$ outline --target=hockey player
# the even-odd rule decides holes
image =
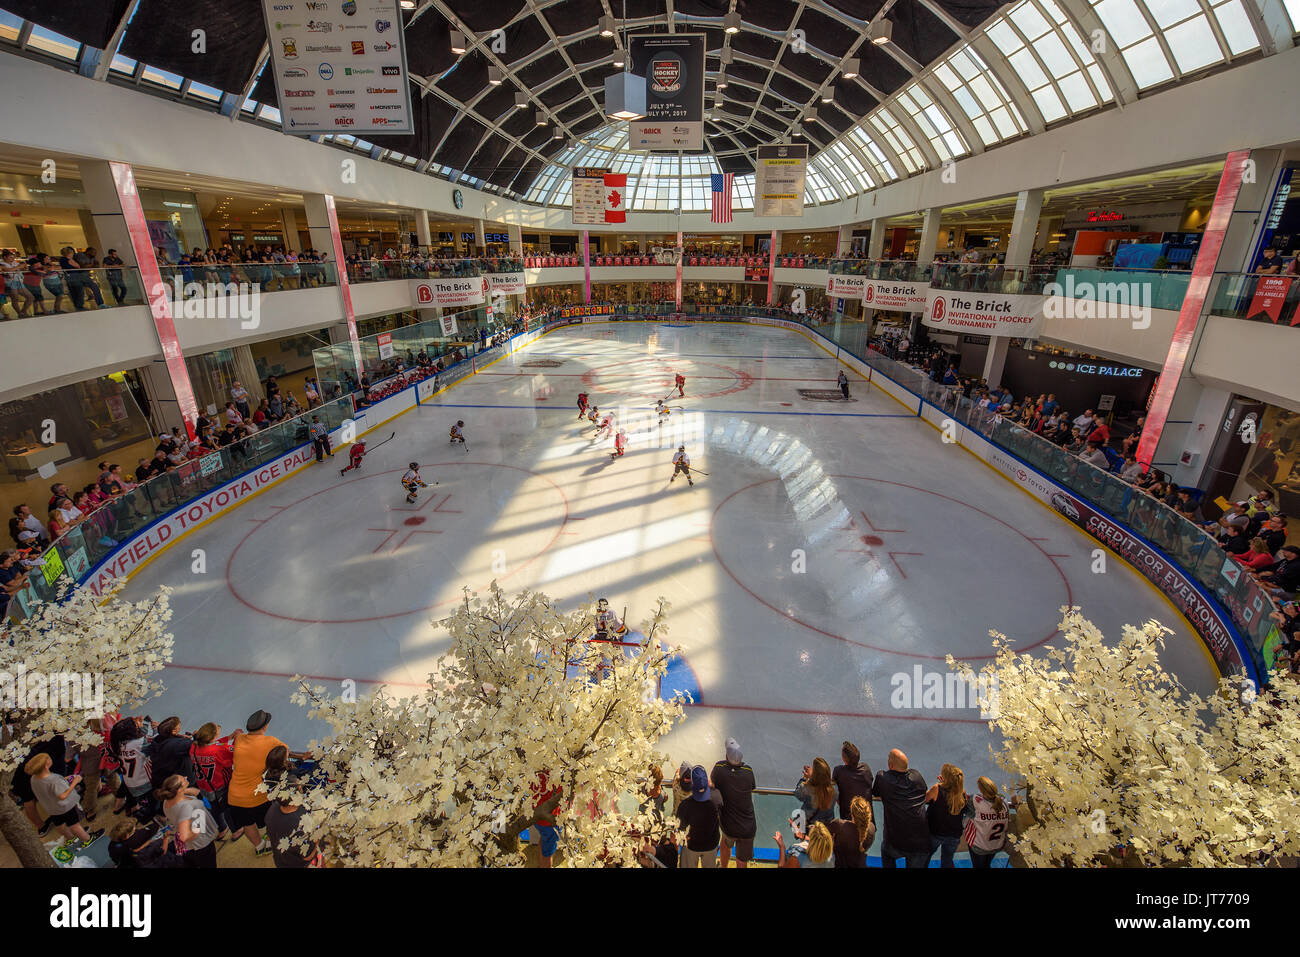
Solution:
[[[684,391],[685,379],[684,375],[677,373],[675,376],[675,386],[679,392],[679,397],[684,397]]]
[[[449,429],[449,443],[452,444],[456,443],[465,444],[465,437],[463,431],[464,424],[463,420],[458,420],[456,424]]]
[[[599,438],[603,434],[607,436],[613,434],[614,415],[607,413],[602,416],[596,431],[596,437]]]
[[[577,402],[579,412],[578,419],[580,420],[585,416],[587,408],[589,397],[586,392],[578,393]]]
[[[626,432],[621,427],[617,433],[614,440],[615,448],[614,457],[621,457],[624,455],[627,439]]]
[[[674,471],[669,484],[673,482],[678,474],[684,474],[687,478],[689,485],[693,486],[693,482],[690,471],[690,461],[689,457],[685,451],[684,445],[681,445],[672,460],[674,467]]]
[[[365,440],[359,439],[349,448],[349,465],[340,470],[340,476],[344,475],[349,470],[359,469],[363,458],[366,452]]]
[[[671,409],[666,405],[662,399],[657,401],[656,408],[660,424],[661,424],[671,415]]]
[[[598,406],[592,405],[587,413],[587,418],[594,426],[598,421],[599,411]]]
[[[597,601],[596,622],[594,640],[601,641],[615,641],[620,640],[627,635],[627,628],[609,608],[608,599],[602,598]]]
[[[426,483],[420,477],[418,463],[412,462],[402,477],[401,483],[408,493],[405,501],[409,504],[414,504],[416,500],[417,489],[427,487]]]

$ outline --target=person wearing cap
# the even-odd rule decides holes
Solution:
[[[721,800],[720,823],[720,867],[727,868],[734,847],[737,868],[746,868],[753,855],[754,840],[757,827],[752,795],[756,788],[755,772],[743,761],[743,755],[735,738],[728,738],[725,745],[725,758],[715,763],[711,775],[711,785]]]
[[[266,830],[276,868],[307,868],[320,865],[318,849],[315,843],[305,838],[301,831],[301,821],[306,809],[294,803],[297,794],[302,788],[302,779],[291,771],[285,772],[268,772],[265,778],[268,789],[275,787],[287,787],[291,790],[272,799],[266,814]]]
[[[1207,523],[1204,527],[1213,532],[1222,540],[1226,535],[1227,531],[1234,526],[1244,528],[1250,526],[1250,517],[1248,513],[1249,503],[1245,501],[1238,501],[1231,504],[1228,509],[1216,522]]]
[[[687,833],[686,845],[681,852],[680,866],[684,868],[717,868],[717,853],[720,840],[720,820],[721,798],[717,791],[710,788],[708,773],[702,766],[696,765],[691,769],[690,786],[690,798],[683,801],[677,809],[676,816]]]
[[[1260,572],[1255,576],[1262,586],[1272,594],[1294,596],[1300,589],[1300,544],[1285,544],[1277,551],[1281,559],[1271,568]]]
[[[246,731],[236,729],[234,733],[231,777],[228,789],[228,818],[233,835],[241,832],[253,844],[258,855],[264,855],[273,852],[269,842],[261,839],[259,828],[264,827],[269,801],[266,794],[257,790],[265,770],[268,752],[284,743],[266,732],[272,716],[269,712],[258,710],[247,718]]]

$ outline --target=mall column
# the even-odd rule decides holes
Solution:
[[[775,269],[780,247],[780,233],[774,229],[770,233],[769,248],[768,278],[767,295],[767,306],[775,306]]]
[[[522,244],[522,227],[519,225],[508,225],[507,230],[510,254],[516,257],[522,257],[523,253]]]
[[[171,286],[162,275],[155,256],[153,242],[131,167],[124,163],[87,160],[77,163],[93,218],[101,256],[110,248],[115,248],[128,266],[136,265],[161,349],[162,360],[141,369],[156,415],[152,425],[161,431],[163,425],[175,425],[179,419],[193,438],[198,408],[176,329],[172,309]],[[128,280],[131,274],[128,268],[123,274]]]
[[[921,233],[916,254],[916,261],[918,265],[932,262],[936,253],[943,207],[932,207],[924,211]],[[909,338],[913,344],[917,343],[922,328],[921,313],[912,313],[910,319]]]
[[[417,242],[421,249],[427,252],[432,244],[431,239],[431,231],[428,211],[423,209],[414,210]]]
[[[870,233],[868,243],[868,259],[875,261],[881,260],[884,250],[885,235],[887,227],[884,219],[872,219],[870,226]]]
[[[348,274],[334,198],[331,194],[304,194],[304,202],[310,240],[312,248],[327,253],[336,273],[340,305],[343,318],[329,326],[331,343],[351,346],[343,351],[345,356],[349,350],[351,361],[333,371],[341,381],[344,371],[351,371],[359,381],[364,373]],[[325,377],[331,373],[326,370],[316,370],[323,386]]]
[[[1275,150],[1241,151],[1227,156],[1159,379],[1149,404],[1136,458],[1141,465],[1171,472],[1175,482],[1200,485],[1205,467],[1218,470],[1223,463],[1200,460],[1211,455],[1218,433],[1225,420],[1232,398],[1228,392],[1202,384],[1192,377],[1191,362],[1205,324],[1215,271],[1249,272],[1254,260],[1254,246],[1262,228],[1260,210],[1267,207],[1276,180],[1282,156]],[[1184,451],[1191,453],[1189,465],[1179,466]]]
[[[1018,195],[1006,255],[1006,273],[1017,267],[1028,267],[1033,252],[1035,236],[1043,203],[1044,190],[1040,189],[1022,190]],[[1009,336],[991,336],[985,358],[983,377],[990,388],[1000,385],[1010,341]]]

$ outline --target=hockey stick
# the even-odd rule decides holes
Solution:
[[[690,468],[691,473],[706,476],[710,474],[704,471],[695,468]]]
[[[370,448],[368,451],[372,451],[376,449],[394,438],[396,433],[395,434],[395,430],[388,438],[383,440]]]

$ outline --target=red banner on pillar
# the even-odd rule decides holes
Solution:
[[[1246,317],[1253,319],[1263,313],[1274,323],[1279,322],[1282,309],[1294,277],[1282,276],[1261,276],[1258,280]],[[1292,324],[1300,323],[1300,310]]]

